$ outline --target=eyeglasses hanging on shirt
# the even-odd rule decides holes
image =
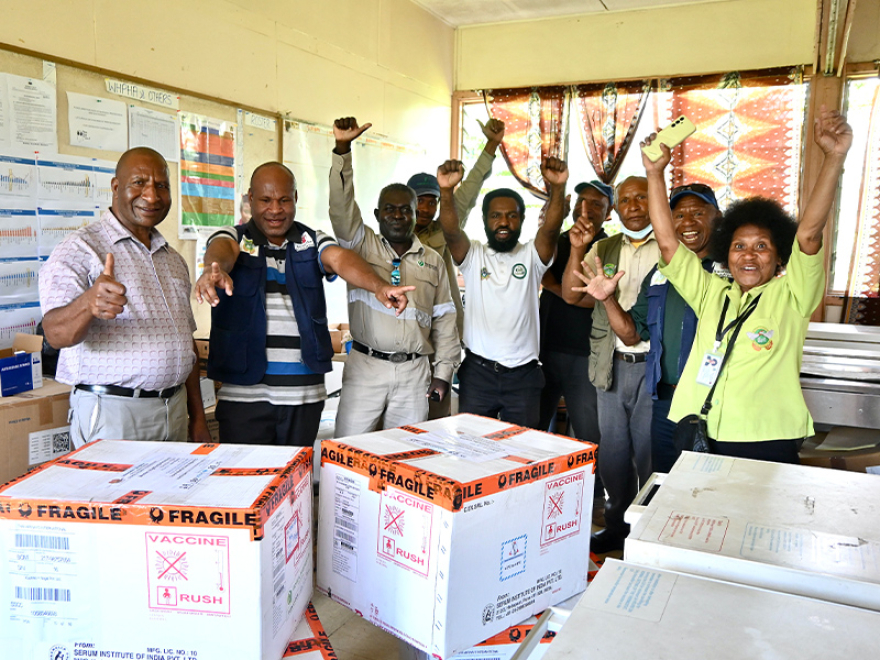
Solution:
[[[401,258],[396,258],[391,261],[393,269],[391,273],[391,284],[394,286],[399,286],[401,282],[400,270]]]

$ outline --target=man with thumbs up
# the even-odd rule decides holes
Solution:
[[[196,327],[189,302],[190,282],[187,264],[156,229],[170,211],[171,198],[168,168],[164,158],[150,148],[134,148],[121,156],[111,185],[113,202],[100,221],[74,232],[55,248],[40,273],[40,294],[44,329],[48,343],[60,351],[56,380],[75,386],[71,393],[71,435],[75,448],[96,439],[158,440],[187,441],[188,430],[193,441],[210,442],[199,390],[199,376],[192,335]]]

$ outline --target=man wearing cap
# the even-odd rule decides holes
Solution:
[[[500,418],[514,424],[537,428],[540,416],[540,397],[544,382],[539,360],[539,338],[538,289],[543,276],[552,262],[564,214],[564,200],[568,171],[565,161],[551,157],[542,162],[541,171],[550,194],[544,221],[533,240],[523,244],[518,242],[525,211],[524,201],[514,190],[496,189],[484,196],[482,210],[488,245],[470,240],[459,224],[452,198],[452,191],[463,175],[463,165],[458,161],[446,161],[437,172],[441,190],[440,222],[453,259],[459,266],[465,281],[468,306],[464,324],[464,340],[466,355],[458,374],[460,383],[460,411]]]
[[[342,392],[336,422],[336,438],[424,421],[428,418],[428,397],[441,401],[447,398],[453,373],[460,360],[460,341],[455,320],[455,311],[442,258],[434,250],[425,247],[414,234],[417,201],[414,190],[402,184],[392,184],[382,189],[374,215],[379,225],[379,234],[365,225],[354,195],[351,143],[371,127],[370,123],[359,126],[354,117],[336,119],[333,129],[336,141],[330,175],[330,219],[339,244],[361,254],[380,278],[414,289],[408,294],[409,306],[397,317],[378,304],[361,289],[349,285],[349,317],[353,342],[343,375]]]
[[[595,233],[593,227],[582,217],[570,232],[572,253],[563,276],[562,294],[567,303],[593,307],[589,372],[591,381],[596,388],[601,442],[597,468],[608,495],[605,511],[606,528],[592,536],[591,550],[599,554],[621,548],[630,528],[622,517],[640,488],[651,474],[651,435],[652,401],[644,386],[646,361],[649,345],[645,340],[629,346],[611,330],[606,304],[596,304],[575,274],[582,272],[581,261],[593,265],[598,258],[604,273],[616,283],[615,298],[623,309],[628,309],[636,302],[642,281],[659,260],[659,247],[653,235],[648,209],[647,180],[643,177],[629,177],[617,186],[615,197],[615,208],[621,220],[621,233],[595,243],[584,260],[584,254]]]
[[[654,472],[669,472],[678,456],[673,443],[675,425],[668,418],[672,397],[693,344],[697,322],[695,313],[655,267],[643,281],[638,299],[629,312],[625,312],[613,295],[614,285],[601,271],[593,277],[587,291],[596,299],[604,302],[612,330],[629,346],[644,340],[651,340],[646,365],[646,386],[653,399],[652,438],[652,463]],[[709,242],[714,222],[721,215],[714,192],[709,186],[697,183],[677,187],[671,191],[670,200],[675,230],[681,243],[700,257],[705,270],[725,276],[722,268],[709,257]]]

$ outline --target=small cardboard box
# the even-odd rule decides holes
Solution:
[[[318,590],[411,645],[441,660],[468,648],[587,588],[595,445],[468,414],[384,431],[322,442],[318,542]]]
[[[829,450],[823,441],[824,438],[817,436],[806,441],[799,451],[801,464],[863,473],[868,472],[868,468],[875,468],[880,465],[880,445],[877,445],[850,450]],[[852,435],[865,436],[875,442],[880,441],[880,432],[863,429],[851,429]]]
[[[0,396],[5,397],[42,387],[42,366],[41,353],[43,339],[41,335],[17,333],[13,341],[13,345],[11,349],[0,350]]]
[[[308,603],[304,617],[297,626],[282,658],[291,658],[295,657],[299,660],[338,660],[337,656],[333,650],[326,632],[312,603]]]
[[[0,489],[0,580],[0,647],[4,658],[88,658],[93,657],[278,660],[284,652],[312,593],[311,492],[311,448],[121,441],[95,441],[65,457],[42,466]]]
[[[649,658],[673,658],[677,660],[718,660],[820,658],[876,658],[876,632],[880,619],[877,612],[667,570],[608,559],[545,653],[542,660],[570,660],[574,658],[630,659]]]
[[[331,343],[332,343],[334,353],[343,353],[342,339],[343,333],[340,329],[331,329],[330,332]]]
[[[683,452],[637,520],[625,542],[624,559],[640,564],[695,574],[880,611],[880,478],[874,475],[713,455]]]
[[[46,377],[43,388],[0,399],[0,484],[24,474],[29,468],[65,454],[73,449],[70,439],[68,419],[70,387]]]
[[[207,370],[207,363],[209,352],[209,339],[194,339],[198,354],[198,360],[200,371],[200,376],[205,378]]]

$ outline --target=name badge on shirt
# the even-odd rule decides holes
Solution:
[[[723,357],[715,353],[707,352],[704,356],[696,379],[697,383],[710,387],[715,383],[719,374]]]

